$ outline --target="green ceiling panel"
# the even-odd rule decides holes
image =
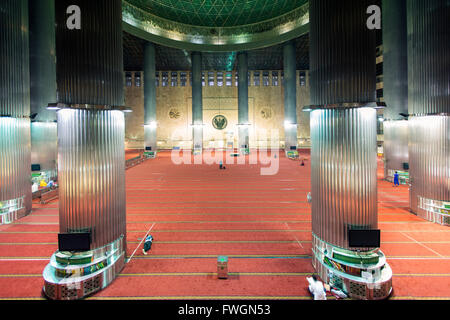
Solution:
[[[233,27],[257,23],[278,17],[284,14],[288,13],[305,4],[308,0],[127,0],[127,2],[149,13],[168,20],[190,25],[214,27]]]

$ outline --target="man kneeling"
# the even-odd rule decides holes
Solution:
[[[143,254],[146,255],[147,255],[147,252],[150,251],[152,244],[153,238],[150,234],[146,239],[144,243]]]

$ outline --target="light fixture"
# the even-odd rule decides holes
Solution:
[[[285,120],[284,125],[286,129],[294,127],[298,126],[297,125],[296,123],[292,123],[288,121],[286,121]]]
[[[198,128],[203,128],[201,127],[205,126],[205,124],[190,124],[190,128],[191,127],[195,129]]]
[[[156,121],[152,121],[148,124],[144,125],[144,127],[147,127],[151,129],[156,129],[157,127],[157,123]]]

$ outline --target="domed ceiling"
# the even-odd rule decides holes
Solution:
[[[290,12],[306,3],[306,0],[127,0],[127,2],[145,11],[162,18],[185,24],[198,26],[221,27],[231,27],[252,24],[275,18]]]
[[[309,14],[308,0],[123,0],[123,11],[124,31],[146,40],[181,49],[205,51],[231,51],[255,49],[277,44],[300,36],[308,32]]]

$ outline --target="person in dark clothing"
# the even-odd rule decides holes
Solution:
[[[150,235],[148,235],[146,239],[145,239],[143,251],[144,255],[147,255],[147,252],[150,251],[152,245],[153,239],[154,238]]]

